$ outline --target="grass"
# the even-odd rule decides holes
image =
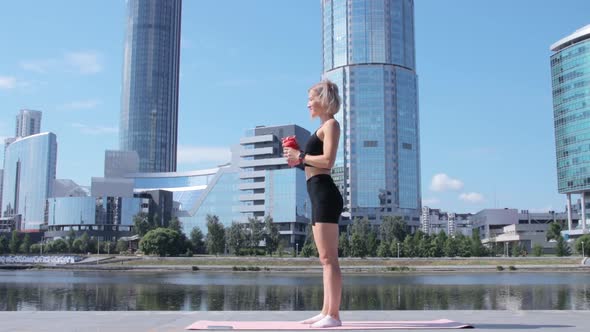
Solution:
[[[389,259],[377,258],[359,259],[361,258],[340,258],[340,266],[375,266],[390,267],[413,266],[484,266],[529,265],[549,265],[568,264],[577,265],[580,261],[578,257],[562,257],[553,259],[547,258],[469,258],[465,259],[439,258],[393,258]],[[129,265],[136,266],[140,265],[159,266],[161,265],[188,266],[302,266],[302,267],[319,264],[318,258],[298,258],[258,256],[259,257],[245,256],[236,257],[228,256],[198,256],[200,257],[172,258],[144,257],[141,259],[123,262],[122,265]]]

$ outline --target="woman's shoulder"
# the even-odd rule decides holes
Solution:
[[[336,119],[332,118],[328,120],[327,120],[322,127],[327,128],[335,129],[339,129],[340,128],[340,124],[339,123]]]

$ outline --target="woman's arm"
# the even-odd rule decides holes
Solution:
[[[329,120],[323,127],[324,132],[323,147],[323,155],[306,155],[302,162],[318,168],[331,169],[335,162],[337,151],[340,135],[340,128],[338,122],[334,120]],[[285,155],[288,159],[297,160],[299,155],[300,151],[288,148]]]

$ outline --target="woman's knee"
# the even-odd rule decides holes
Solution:
[[[324,254],[320,254],[319,257],[320,263],[324,266],[338,266],[338,258],[336,255]]]

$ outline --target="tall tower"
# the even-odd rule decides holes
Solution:
[[[15,138],[24,137],[40,133],[40,127],[42,115],[41,111],[23,109],[19,111],[16,117],[16,123]]]
[[[342,99],[342,109],[336,116],[341,125],[341,140],[333,174],[345,198],[345,217],[366,217],[378,220],[385,215],[402,215],[414,225],[418,226],[421,209],[419,125],[417,76],[415,66],[414,19],[414,0],[321,0],[323,23],[323,77],[331,80],[339,86]]]
[[[551,45],[550,49],[554,52],[551,56],[551,68],[556,149],[558,192],[567,196],[568,228],[569,235],[580,235],[588,231],[585,221],[587,217],[586,208],[590,195],[590,152],[588,148],[590,141],[590,93],[588,89],[590,82],[590,56],[590,24]],[[571,194],[579,194],[581,198],[581,217],[577,229],[572,225]]]
[[[120,150],[137,152],[140,160],[139,172],[176,172],[178,104],[181,16],[182,0],[127,0],[127,26],[125,46],[119,139]]]

